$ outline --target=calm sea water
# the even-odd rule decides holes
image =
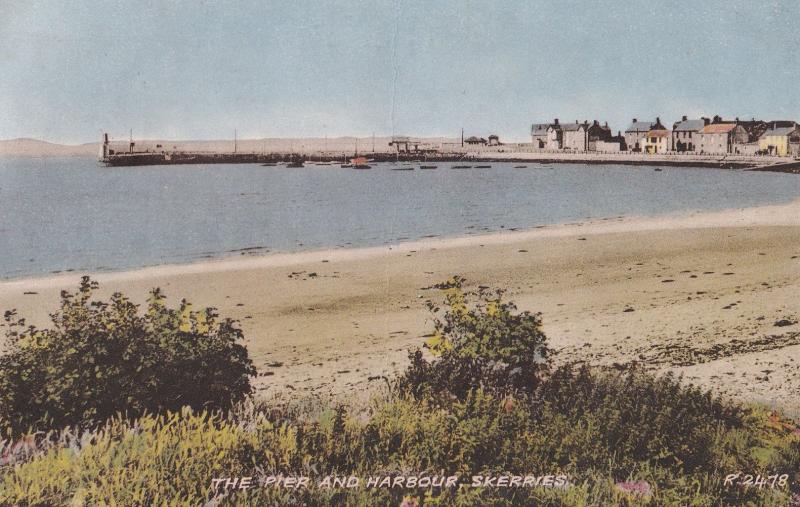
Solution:
[[[492,163],[492,169],[455,170],[441,162],[436,170],[392,171],[393,164],[375,164],[372,170],[361,171],[330,166],[310,166],[300,169],[251,165],[163,166],[124,168],[103,168],[93,158],[31,159],[0,158],[0,278],[13,278],[67,271],[103,271],[167,263],[179,263],[219,256],[338,247],[378,245],[431,236],[452,236],[630,214],[661,214],[687,210],[714,210],[790,201],[800,196],[800,179],[797,175],[689,168],[665,168],[659,172],[643,167],[528,164],[523,170],[510,163]]]

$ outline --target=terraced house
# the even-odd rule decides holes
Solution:
[[[684,115],[680,121],[673,124],[671,136],[670,149],[675,152],[694,152],[696,148],[698,140],[698,134],[704,127],[710,123],[709,119],[704,117],[699,119],[689,119]]]
[[[644,121],[639,121],[634,117],[631,124],[625,131],[625,140],[628,150],[636,152],[643,151],[647,135],[648,132],[655,127],[656,122]]]
[[[657,118],[656,122],[648,132],[647,132],[644,145],[644,152],[650,154],[655,154],[664,153],[670,150],[670,132],[661,123],[659,118]]]
[[[575,123],[569,124],[564,124],[562,127],[562,149],[573,151],[587,151],[588,147],[588,127],[586,123],[579,123],[576,119]]]
[[[796,124],[793,126],[771,128],[765,131],[759,140],[759,148],[762,154],[782,156],[793,155],[797,156],[800,152],[800,129]]]
[[[744,127],[735,122],[722,122],[720,123],[712,123],[702,128],[697,134],[698,142],[696,147],[696,151],[702,154],[709,154],[722,155],[735,152],[733,150],[734,145],[739,144],[747,143],[749,137],[748,133]]]
[[[535,149],[545,150],[557,150],[562,148],[562,130],[557,117],[553,123],[540,123],[532,125],[531,130],[532,144]]]

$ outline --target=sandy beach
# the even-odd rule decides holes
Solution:
[[[235,257],[188,265],[168,265],[92,276],[101,283],[101,296],[117,290],[142,303],[151,287],[160,286],[173,301],[185,297],[197,306],[216,306],[222,315],[239,319],[258,370],[257,389],[264,395],[292,391],[326,396],[366,392],[367,387],[404,368],[408,349],[421,345],[432,328],[425,300],[441,301],[442,293],[429,287],[456,274],[466,278],[469,288],[481,285],[505,288],[521,310],[542,311],[545,330],[560,362],[582,361],[606,368],[636,360],[651,370],[676,372],[691,382],[741,400],[769,403],[800,414],[800,256],[800,200],[784,205],[657,217],[621,217],[478,236],[428,239],[391,246]],[[47,325],[49,312],[56,310],[61,289],[76,289],[79,272],[49,277],[0,282],[0,309],[16,309],[33,324]]]

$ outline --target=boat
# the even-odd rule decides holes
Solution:
[[[421,169],[425,170],[432,169],[437,169],[437,166],[433,165],[421,165],[420,168]]]
[[[261,166],[268,167],[272,167],[277,165],[277,163],[273,162],[267,162],[269,163],[265,163],[261,164]]]
[[[483,168],[490,168],[493,166],[489,165],[477,165],[473,167],[480,169]]]
[[[463,165],[455,165],[450,167],[452,168],[450,169],[471,169],[472,167],[473,166]]]
[[[371,166],[367,164],[367,159],[364,157],[357,157],[350,160],[353,169],[371,169]]]
[[[304,167],[303,161],[302,160],[298,160],[296,161],[292,161],[288,163],[286,167],[289,168],[300,168]]]
[[[518,169],[521,168],[527,168],[527,166],[523,165],[517,165],[519,166],[515,166],[513,167]]]
[[[410,171],[414,170],[414,167],[397,167],[395,168],[391,168],[391,170],[396,171]]]

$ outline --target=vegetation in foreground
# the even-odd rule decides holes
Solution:
[[[426,345],[429,352],[411,351],[409,368],[385,391],[376,393],[368,406],[354,407],[300,403],[277,405],[240,400],[231,411],[223,400],[237,401],[248,393],[252,365],[237,341],[241,334],[230,320],[218,323],[213,311],[168,310],[157,291],[143,315],[120,295],[107,304],[91,301],[92,284],[87,279],[76,295],[66,294],[51,331],[25,329],[9,315],[7,333],[14,345],[0,363],[0,395],[14,402],[1,407],[7,437],[0,448],[0,503],[10,505],[413,505],[586,505],[789,505],[800,497],[800,432],[790,421],[758,407],[743,408],[667,376],[656,378],[635,369],[613,374],[595,372],[585,367],[553,367],[539,315],[519,311],[498,292],[466,293],[457,278],[444,286],[445,306],[434,309],[436,331]],[[381,489],[312,487],[326,476],[426,475],[458,475],[469,485],[472,475],[567,475],[568,487]],[[135,363],[162,357],[172,361],[172,368],[152,369],[142,376],[154,386],[169,386],[162,375],[199,376],[197,382],[174,384],[196,395],[182,410],[180,392],[161,399],[150,388],[132,389],[129,376],[145,370]],[[212,489],[212,478],[253,476],[255,482],[276,474],[310,476],[312,488],[290,489],[258,486],[247,490]],[[96,383],[68,383],[85,391],[50,387],[50,383],[89,368],[81,360],[96,365],[99,356],[107,358]],[[786,481],[749,486],[723,484],[726,474],[739,472],[768,476],[787,473]],[[120,370],[107,351],[142,340],[150,348]],[[222,396],[218,389],[197,389],[212,384],[221,375],[233,375],[235,390]],[[57,355],[79,344],[81,353],[59,363]],[[129,399],[105,398],[119,392],[136,393]]]

